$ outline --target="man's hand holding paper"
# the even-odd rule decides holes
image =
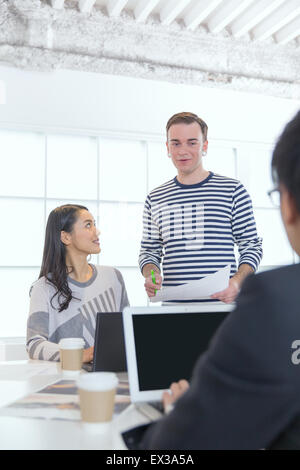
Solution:
[[[239,285],[237,281],[233,278],[231,278],[230,280],[229,278],[229,283],[228,287],[224,290],[217,292],[210,297],[213,299],[219,300],[226,303],[230,303],[234,302],[235,299],[238,294],[239,290]]]
[[[154,297],[151,297],[151,302],[168,301],[199,299],[211,296],[217,292],[220,292],[228,288],[229,284],[230,268],[229,264],[215,273],[209,275],[201,279],[177,286],[171,287],[166,287],[157,292]],[[152,283],[152,288],[158,287]]]

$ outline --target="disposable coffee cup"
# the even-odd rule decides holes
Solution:
[[[85,342],[82,338],[64,338],[59,341],[60,354],[61,368],[64,375],[75,375],[79,373],[82,367],[83,357],[83,350]]]
[[[86,374],[82,374],[77,380],[77,384],[79,395],[80,409],[82,422],[89,425],[89,429],[101,429],[101,426],[106,426],[111,422],[113,414],[116,390],[118,383],[118,379],[115,373],[105,372],[94,372]]]

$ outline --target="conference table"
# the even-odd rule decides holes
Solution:
[[[59,363],[33,360],[24,360],[20,361],[12,361],[0,362],[0,450],[127,450],[120,433],[135,426],[149,422],[149,418],[129,402],[126,407],[113,417],[111,424],[104,429],[99,430],[82,423],[78,406],[76,410],[70,410],[68,404],[62,401],[61,405],[56,406],[54,411],[49,401],[47,410],[45,400],[52,397],[48,394],[40,394],[41,390],[47,390],[51,384],[65,384],[70,379],[63,376]],[[44,400],[40,408],[47,414],[38,416],[37,399]],[[118,374],[119,380],[126,382],[127,374]],[[62,399],[67,395],[55,395],[56,399]],[[64,419],[69,414],[72,419]],[[34,404],[30,398],[35,397]]]

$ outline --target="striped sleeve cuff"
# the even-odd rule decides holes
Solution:
[[[144,266],[148,264],[154,264],[160,271],[160,263],[156,260],[158,259],[154,258],[149,257],[149,258],[141,260],[139,263],[140,268],[141,272],[142,273]]]
[[[31,359],[43,360],[48,361],[60,361],[60,355],[59,348],[58,344],[47,341],[43,338],[39,336],[40,337],[31,338],[27,343],[27,351]]]

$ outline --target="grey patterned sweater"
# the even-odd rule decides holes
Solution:
[[[57,289],[44,277],[41,278],[32,285],[30,293],[30,310],[27,325],[27,351],[31,359],[60,361],[58,344],[61,338],[68,337],[82,337],[85,341],[85,348],[93,346],[96,320],[96,312],[105,312],[122,311],[129,304],[127,294],[122,275],[118,270],[112,267],[91,265],[93,269],[93,274],[89,281],[82,284],[68,277],[68,282],[73,294],[78,300],[72,299],[67,309],[59,313],[57,295],[52,301],[53,307],[50,301]]]

